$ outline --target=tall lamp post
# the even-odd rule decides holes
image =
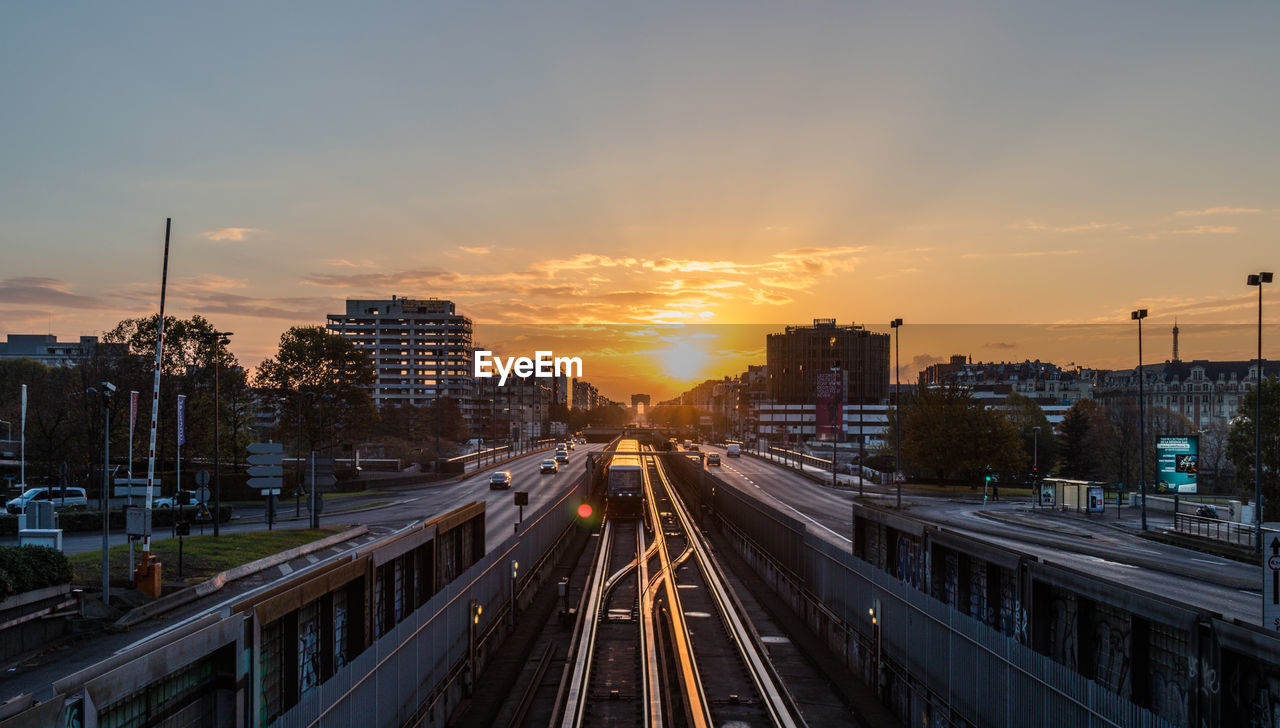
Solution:
[[[900,334],[897,330],[902,326],[903,321],[900,317],[891,321],[890,325],[894,332],[895,355],[895,434],[896,446],[894,479],[896,484],[896,499],[898,509],[902,507],[901,493],[902,474],[901,463],[901,402],[899,352]]]
[[[1138,321],[1138,352],[1139,358],[1138,367],[1139,389],[1139,419],[1140,441],[1139,453],[1140,475],[1141,527],[1143,531],[1148,530],[1146,503],[1145,460],[1145,417],[1144,376],[1142,357],[1142,328],[1141,321],[1149,315],[1147,309],[1139,309],[1131,312],[1131,320]]]
[[[1261,524],[1262,519],[1261,480],[1262,461],[1261,456],[1262,394],[1263,370],[1262,345],[1262,285],[1273,281],[1273,272],[1261,272],[1248,275],[1246,284],[1258,287],[1258,346],[1257,385],[1255,391],[1255,399],[1256,409],[1254,422],[1255,434],[1255,543],[1256,553],[1260,556],[1262,552]]]
[[[109,575],[109,509],[110,475],[109,461],[110,447],[110,409],[112,396],[116,390],[115,385],[104,380],[101,384],[101,392],[103,403],[104,428],[103,473],[101,505],[101,515],[103,524],[102,545],[102,595],[103,603],[109,605],[110,588]]]
[[[1038,480],[1038,434],[1040,430],[1040,426],[1032,426],[1033,434],[1033,481]]]
[[[205,334],[205,338],[212,346],[211,356],[213,360],[215,390],[214,395],[214,487],[213,536],[217,538],[220,534],[220,498],[221,494],[220,481],[220,360],[218,349],[219,345],[224,346],[229,345],[232,332],[211,331]]]

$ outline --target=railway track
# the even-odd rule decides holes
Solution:
[[[605,519],[566,676],[565,702],[558,723],[563,728],[582,726],[804,726],[803,722],[774,671],[689,514],[673,488],[657,455],[646,456],[644,520]]]

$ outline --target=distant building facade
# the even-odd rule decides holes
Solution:
[[[1075,402],[1092,397],[1099,374],[1096,370],[1080,368],[1064,369],[1051,363],[1038,361],[1008,362],[973,362],[962,355],[953,355],[948,362],[931,365],[923,370],[919,381],[925,387],[959,386],[969,390],[973,397],[985,406],[996,408],[1003,407],[1010,395],[1016,394],[1029,398],[1041,407],[1050,423],[1057,426]]]
[[[1197,431],[1213,425],[1227,425],[1237,414],[1247,392],[1258,385],[1258,361],[1219,361],[1197,360],[1186,362],[1177,360],[1143,366],[1143,393],[1148,407],[1163,407],[1186,417]],[[1136,402],[1139,378],[1137,367],[1131,370],[1113,370],[1103,374],[1095,396],[1104,406],[1121,398],[1131,398]]]
[[[0,343],[0,359],[29,359],[48,366],[61,367],[72,366],[92,358],[100,349],[116,355],[122,355],[128,352],[125,344],[115,344],[101,343],[97,336],[80,336],[78,341],[58,341],[56,335],[22,334],[7,334],[5,343]]]
[[[890,335],[871,332],[859,324],[840,325],[833,319],[815,319],[811,326],[787,326],[782,333],[768,334],[766,341],[766,365],[768,373],[768,398],[777,404],[815,404],[817,397],[817,374],[837,367],[844,373],[844,401],[849,404],[881,402],[889,397]]]
[[[327,330],[351,341],[356,347],[369,353],[375,365],[376,380],[371,393],[376,406],[429,405],[439,397],[448,397],[457,401],[469,426],[475,424],[472,403],[474,393],[472,319],[456,312],[454,303],[446,300],[405,298],[394,296],[390,299],[372,299],[346,300],[346,313],[327,315]]]

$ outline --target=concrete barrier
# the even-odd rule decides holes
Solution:
[[[209,579],[193,586],[159,598],[154,601],[130,610],[111,626],[116,630],[126,630],[140,623],[219,591],[228,583],[236,580],[359,536],[368,532],[367,527],[362,525],[337,534],[220,572]]]

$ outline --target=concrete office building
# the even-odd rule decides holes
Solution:
[[[73,366],[92,357],[100,347],[107,353],[114,355],[122,355],[128,352],[124,344],[102,344],[96,336],[82,336],[75,342],[66,341],[58,342],[56,335],[22,334],[7,334],[5,343],[0,343],[0,359],[29,359],[48,366]]]

